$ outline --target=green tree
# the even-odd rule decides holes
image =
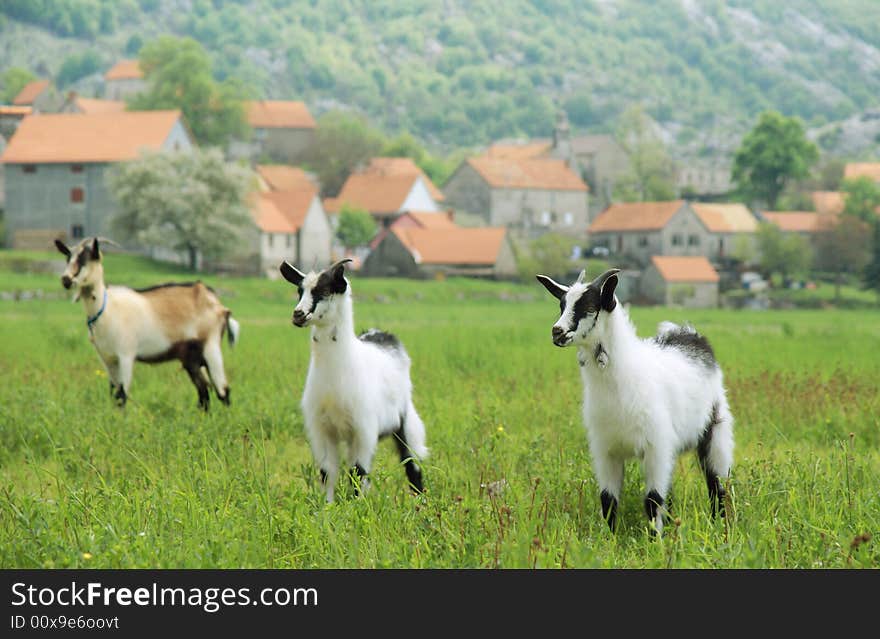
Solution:
[[[835,302],[840,300],[840,287],[846,274],[862,273],[870,259],[871,249],[871,237],[868,224],[857,217],[851,215],[843,214],[830,230],[819,234],[817,239],[816,266],[820,269],[833,274],[835,283]]]
[[[244,116],[244,100],[248,93],[240,82],[230,79],[218,83],[211,75],[211,63],[203,47],[194,39],[163,36],[140,49],[139,62],[148,86],[146,91],[131,98],[128,106],[134,110],[180,109],[199,144],[224,146],[232,137],[244,137],[248,129]]]
[[[810,168],[818,158],[818,148],[807,139],[802,122],[796,118],[788,118],[775,111],[765,111],[761,115],[757,124],[744,138],[734,157],[732,177],[747,198],[764,202],[769,210],[775,210],[778,199],[788,181],[807,177]]]
[[[336,232],[336,236],[348,250],[369,244],[377,232],[377,224],[368,211],[352,207],[344,203],[339,214],[339,222]]]
[[[315,141],[306,157],[306,163],[317,175],[322,186],[322,196],[336,196],[347,178],[354,168],[379,154],[384,144],[384,138],[380,133],[371,128],[363,118],[339,111],[332,111],[320,116],[316,128]]]
[[[133,161],[119,164],[110,171],[108,183],[117,205],[117,213],[111,220],[112,229],[124,239],[130,239],[144,246],[157,246],[187,253],[190,269],[197,269],[199,255],[215,258],[234,253],[245,242],[244,233],[252,224],[247,197],[255,186],[252,172],[245,166],[225,162],[219,148],[189,153],[148,153]]]
[[[546,233],[523,247],[519,247],[517,258],[518,269],[522,280],[527,282],[534,281],[535,274],[543,274],[563,282],[572,268],[571,256],[575,240],[568,236],[555,233]]]
[[[880,186],[869,177],[863,176],[855,179],[845,180],[842,185],[842,190],[846,193],[844,213],[854,216],[866,222],[872,223],[877,219],[880,208]]]
[[[785,234],[776,225],[769,223],[761,223],[758,228],[757,236],[758,250],[760,254],[760,266],[766,278],[778,272],[784,278],[792,274],[803,273],[809,269],[812,258],[812,252],[809,242],[801,236],[794,234]]]
[[[863,285],[866,290],[874,290],[878,296],[878,303],[880,303],[880,219],[873,222],[872,258],[865,268],[863,274]]]
[[[66,87],[80,79],[98,71],[102,65],[101,59],[98,53],[93,50],[88,50],[83,52],[74,54],[66,58],[62,64],[56,79],[57,85],[62,88]]]
[[[4,103],[10,104],[26,84],[37,79],[35,75],[28,70],[18,67],[10,67],[4,72],[2,81],[3,89],[2,98]]]
[[[657,133],[655,123],[639,104],[627,109],[620,117],[616,133],[617,138],[628,155],[631,169],[629,174],[619,180],[615,188],[615,197],[625,201],[653,201],[670,200],[675,197],[674,166],[662,140]]]

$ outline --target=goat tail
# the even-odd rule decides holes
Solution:
[[[231,316],[231,312],[227,310],[226,321],[226,326],[228,334],[228,341],[231,348],[238,342],[240,333],[240,324]]]
[[[425,426],[422,420],[418,414],[411,399],[408,404],[406,417],[403,428],[405,441],[407,447],[414,456],[420,460],[427,458],[429,454],[429,450],[426,446],[426,439]]]

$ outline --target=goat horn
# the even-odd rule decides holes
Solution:
[[[613,268],[608,270],[594,279],[590,284],[601,290],[608,278],[620,272],[620,269],[616,268]]]

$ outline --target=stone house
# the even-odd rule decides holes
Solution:
[[[465,160],[450,177],[443,189],[449,205],[454,209],[478,216],[484,224],[491,226],[503,226],[525,237],[532,237],[551,231],[582,238],[588,221],[589,188],[577,174],[568,167],[564,160],[546,157],[511,157],[491,153]]]
[[[354,172],[349,176],[336,197],[325,199],[325,209],[332,215],[338,214],[344,205],[368,211],[382,226],[389,226],[393,220],[404,212],[413,210],[431,212],[439,212],[443,195],[425,174],[408,158],[373,158],[365,168]]]
[[[499,279],[514,278],[517,274],[516,259],[506,229],[495,227],[467,228],[453,226],[431,227],[402,224],[396,227],[392,226],[366,258],[362,267],[362,273],[372,276],[394,276],[414,278],[443,278],[449,276],[467,276]]]
[[[245,107],[246,120],[251,129],[251,137],[249,141],[237,140],[230,144],[229,153],[231,157],[257,160],[264,157],[276,162],[295,164],[301,161],[314,142],[316,123],[305,104],[300,101],[259,100],[246,102]]]
[[[676,171],[676,186],[679,192],[689,197],[702,198],[716,198],[730,193],[734,187],[731,176],[732,166],[730,160],[706,159],[689,159],[683,161]]]
[[[74,241],[87,236],[109,234],[108,220],[116,208],[105,181],[106,171],[115,164],[136,158],[143,151],[189,151],[195,144],[178,110],[92,114],[44,114],[28,116],[20,125],[0,159],[5,168],[6,196],[4,245],[8,247],[47,248],[55,236]]]
[[[765,211],[760,213],[762,220],[776,226],[785,234],[796,234],[813,242],[818,234],[830,230],[838,216],[806,211],[783,211],[777,212]]]
[[[713,260],[720,260],[738,255],[751,256],[756,260],[758,250],[756,234],[758,221],[754,214],[743,204],[735,203],[705,203],[691,202],[690,206],[711,235],[711,239],[707,249],[703,254]]]
[[[713,308],[719,305],[719,275],[705,256],[653,256],[642,277],[640,285],[641,295],[646,299],[655,304],[703,308]]]
[[[13,106],[24,107],[30,107],[32,113],[48,113],[56,111],[60,106],[63,101],[63,99],[49,80],[35,80],[25,85],[13,100]]]
[[[285,260],[303,269],[322,268],[330,264],[332,256],[331,251],[332,229],[315,186],[309,186],[295,190],[259,192],[255,195],[252,214],[257,232],[254,242],[259,271],[273,278],[278,277],[278,265]]]
[[[104,94],[108,100],[123,101],[128,97],[141,92],[148,88],[137,60],[120,60],[104,74],[105,88]]]

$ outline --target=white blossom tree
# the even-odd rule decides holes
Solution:
[[[190,269],[197,270],[199,255],[215,258],[234,252],[239,244],[246,241],[245,232],[252,224],[248,206],[249,194],[255,186],[253,173],[247,167],[226,162],[218,149],[196,150],[190,153],[148,153],[135,160],[117,165],[109,173],[108,184],[117,204],[117,212],[110,222],[114,231],[123,239],[132,239],[141,245],[160,247],[187,253]]]

